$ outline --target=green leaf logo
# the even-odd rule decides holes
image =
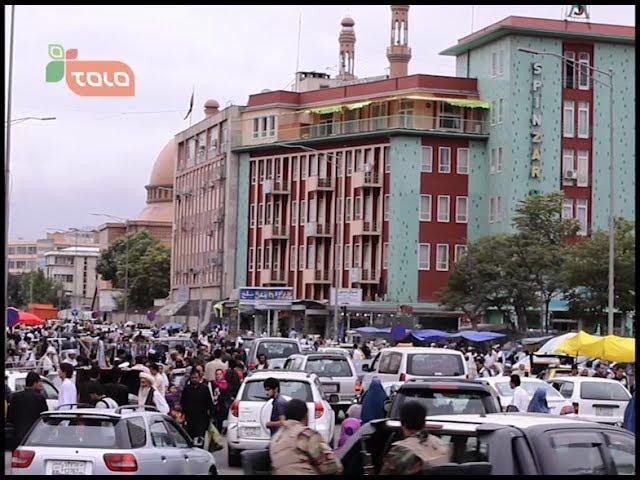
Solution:
[[[46,67],[46,82],[50,83],[55,82],[59,82],[64,76],[64,61],[60,61],[56,60],[48,63]]]
[[[57,60],[63,60],[64,58],[64,49],[61,45],[57,44],[49,44],[48,49],[49,55],[52,59]]]

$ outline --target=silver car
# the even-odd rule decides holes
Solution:
[[[71,410],[44,411],[17,449],[12,454],[11,475],[118,475],[123,473],[143,475],[188,475],[217,474],[214,457],[211,453],[196,447],[187,433],[170,417],[157,412],[154,407],[141,407],[137,406],[122,406],[114,410],[87,408]]]

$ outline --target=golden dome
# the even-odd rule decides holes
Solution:
[[[166,222],[173,223],[174,213],[173,201],[168,202],[165,202],[148,204],[140,214],[137,219],[139,221]]]
[[[176,140],[172,139],[164,147],[159,154],[154,164],[151,174],[149,185],[154,186],[160,185],[164,186],[173,185],[174,181],[174,176],[177,160],[177,154],[178,150]]]

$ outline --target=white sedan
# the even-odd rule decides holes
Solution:
[[[552,414],[562,414],[564,409],[564,414],[572,412],[571,403],[561,396],[559,392],[550,385],[543,381],[535,378],[521,377],[521,384],[531,401],[536,390],[541,387],[546,389],[547,394],[546,396],[548,405]],[[499,398],[503,411],[512,403],[513,391],[510,386],[510,377],[504,376],[498,376],[496,377],[489,377],[479,378],[475,380],[486,384],[494,389]]]

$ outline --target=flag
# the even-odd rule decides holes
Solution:
[[[192,88],[192,93],[190,99],[189,107],[188,111],[183,119],[184,120],[186,120],[192,112],[194,101],[194,91]]]

